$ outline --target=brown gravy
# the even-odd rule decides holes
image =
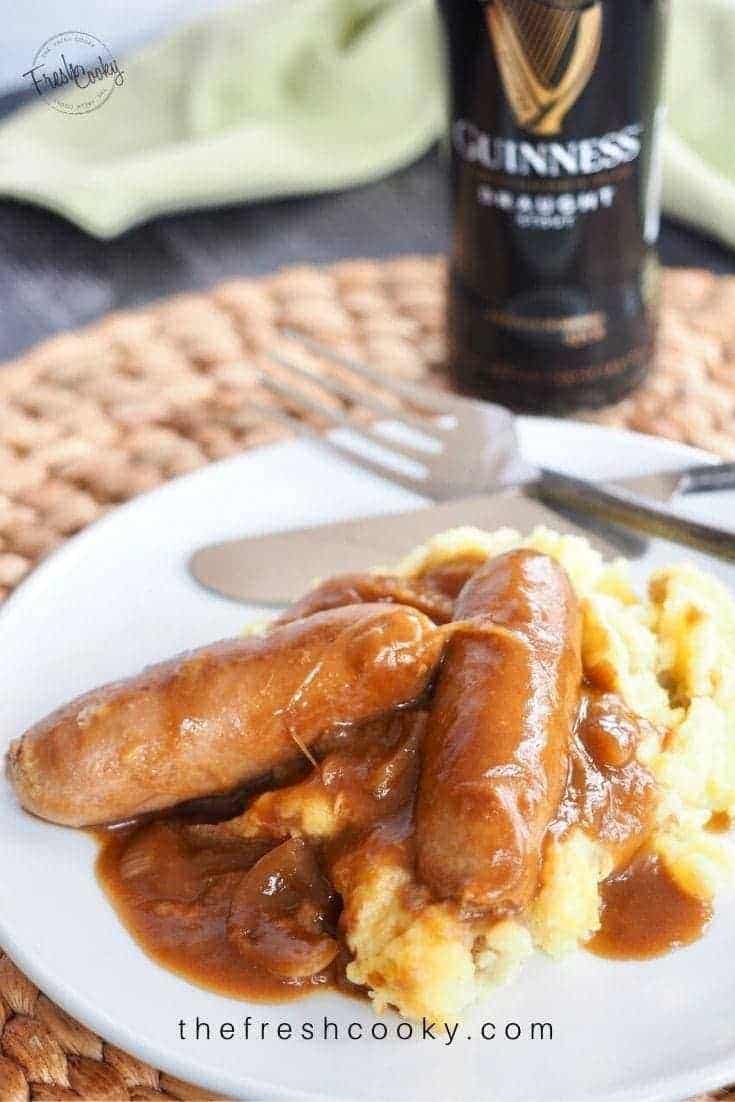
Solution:
[[[333,844],[320,853],[305,846],[295,869],[293,843],[278,835],[283,823],[270,822],[267,805],[259,812],[266,839],[253,841],[228,831],[228,823],[201,824],[199,806],[185,809],[185,818],[143,822],[94,832],[100,843],[96,874],[124,924],[143,950],[160,964],[199,985],[232,996],[264,1001],[287,1000],[328,985],[360,994],[343,975],[348,958],[337,929],[341,900],[314,868],[337,859],[339,847]],[[373,824],[390,825],[401,808],[412,804],[417,778],[419,741],[424,721],[420,710],[335,733],[318,768],[303,784],[305,791],[324,789],[347,809],[347,838]],[[293,975],[308,960],[320,962],[323,956],[326,963],[308,976]]]
[[[147,823],[140,827],[97,832],[101,847],[96,866],[98,877],[124,925],[144,951],[160,965],[203,987],[229,996],[264,1001],[286,1001],[328,985],[358,991],[344,979],[345,956],[341,949],[325,967],[306,977],[278,975],[259,965],[252,955],[244,955],[228,937],[228,918],[245,875],[264,855],[264,847],[243,841],[227,841],[216,835],[210,838],[184,822]],[[324,915],[325,932],[333,934],[337,911],[336,900],[332,900],[331,912]],[[284,960],[288,957],[288,933],[281,938],[279,948]]]
[[[283,833],[258,842],[228,831],[228,823],[202,825],[206,805],[190,809],[190,817],[144,822],[96,832],[100,845],[97,867],[98,878],[128,931],[152,959],[196,984],[230,996],[263,1001],[288,1000],[328,986],[361,994],[344,976],[348,955],[339,934],[340,898],[321,874],[345,854],[340,875],[347,875],[352,847],[374,846],[377,852],[398,821],[411,830],[410,810],[415,796],[423,718],[419,711],[367,726],[360,732],[341,732],[325,745],[320,768],[301,784],[324,788],[347,809],[347,832],[325,850],[298,855]],[[635,856],[650,831],[655,804],[653,778],[634,758],[639,739],[650,729],[614,696],[585,689],[573,738],[565,792],[549,836],[559,836],[576,825],[601,838],[617,856],[616,872],[603,884],[602,928],[588,946],[597,955],[638,960],[663,953],[698,937],[709,918],[709,907],[681,892],[654,857]],[[261,819],[267,829],[279,831],[278,819],[269,824],[267,805]],[[309,962],[322,964],[311,975],[300,975]],[[221,805],[211,807],[212,819],[221,819]]]
[[[601,928],[587,944],[587,948],[597,955],[615,959],[640,960],[661,956],[669,951],[692,943],[701,936],[711,916],[711,909],[709,905],[681,889],[656,855],[644,851],[636,856],[620,871],[613,874],[602,885]]]
[[[612,851],[618,868],[638,849],[652,828],[656,804],[656,788],[653,775],[635,759],[639,742],[652,730],[645,720],[631,712],[617,695],[597,692],[586,686],[581,700],[577,724],[572,736],[566,786],[556,818],[550,829],[551,836],[558,838],[575,826],[579,826],[605,843]]]
[[[722,811],[717,811],[712,813],[705,826],[706,829],[711,833],[719,834],[728,832],[732,827],[732,819],[728,812]]]
[[[439,594],[455,601],[464,585],[483,563],[482,558],[472,556],[462,559],[456,559],[446,563],[432,567],[417,579],[418,586],[424,591]]]

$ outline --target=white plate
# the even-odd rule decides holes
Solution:
[[[735,1078],[735,903],[722,898],[708,934],[692,947],[651,963],[610,963],[581,952],[558,965],[538,955],[515,985],[500,991],[469,1017],[453,1044],[414,1040],[225,1040],[214,1037],[215,1026],[250,1016],[256,1021],[320,1024],[324,1016],[344,1027],[353,1020],[369,1028],[375,1019],[366,1005],[331,994],[279,1006],[248,1005],[199,989],[150,963],[122,928],[92,875],[95,846],[87,835],[44,824],[20,812],[5,781],[0,789],[0,836],[3,854],[0,894],[0,944],[47,994],[108,1040],[181,1077],[239,1098],[295,1098],[529,1100],[675,1099]],[[70,696],[180,650],[237,632],[254,611],[204,593],[189,580],[185,566],[188,553],[202,542],[233,535],[403,508],[416,499],[303,443],[268,448],[207,468],[120,508],[76,538],[39,568],[8,602],[0,615],[0,731],[5,742]],[[641,473],[701,459],[701,454],[663,441],[571,423],[526,419],[522,425],[523,448],[529,460],[596,477]],[[480,1040],[482,1022],[494,1024],[552,1022],[554,1040]],[[735,493],[688,501],[686,512],[723,523],[735,514]],[[212,1026],[212,1040],[178,1040],[178,1022],[198,1016]],[[399,1019],[384,1020],[394,1031]]]

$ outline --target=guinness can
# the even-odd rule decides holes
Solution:
[[[655,250],[659,226],[659,149],[663,117],[659,99],[667,0],[440,0],[448,39],[452,89],[451,134],[454,223],[448,315],[451,372],[458,389],[520,409],[557,412],[602,405],[619,399],[641,380],[651,359],[654,336],[657,277]]]

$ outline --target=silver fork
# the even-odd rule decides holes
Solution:
[[[341,368],[340,378],[312,373],[278,350],[268,354],[296,380],[292,385],[261,371],[259,383],[294,408],[322,419],[331,430],[346,430],[370,450],[369,454],[353,447],[333,431],[326,434],[282,410],[250,402],[251,408],[332,450],[353,463],[421,495],[441,502],[500,487],[523,484],[525,493],[565,510],[570,510],[688,546],[729,561],[735,561],[735,535],[731,532],[678,516],[669,509],[618,486],[603,485],[530,466],[520,458],[513,415],[502,407],[437,391],[421,384],[395,379],[299,333],[288,331],[284,334],[315,355]],[[677,471],[675,478],[683,492],[735,486],[735,463]],[[367,408],[405,430],[398,437],[380,422],[362,426],[318,400],[298,382]],[[400,410],[373,390],[365,392],[364,383],[409,404],[415,412]]]

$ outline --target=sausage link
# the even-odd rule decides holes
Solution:
[[[43,818],[66,825],[81,826],[120,821],[203,796],[224,793],[298,757],[321,734],[332,728],[368,720],[413,701],[423,693],[440,655],[444,637],[421,612],[400,606],[368,604],[321,613],[278,629],[263,638],[238,639],[215,644],[144,671],[139,677],[88,693],[44,719],[10,747],[8,771],[22,806]]]
[[[285,610],[276,620],[276,624],[288,623],[324,610],[354,604],[378,602],[403,605],[415,608],[431,618],[436,624],[444,624],[452,620],[453,602],[447,595],[422,583],[391,575],[355,573],[336,575],[322,582]]]
[[[456,620],[470,620],[450,641],[438,680],[425,738],[417,808],[417,858],[419,875],[438,897],[455,899],[468,910],[513,911],[527,906],[536,890],[544,835],[560,799],[567,768],[569,745],[581,684],[581,619],[578,603],[564,570],[550,557],[525,549],[494,558],[468,581],[459,596],[455,612]]]

